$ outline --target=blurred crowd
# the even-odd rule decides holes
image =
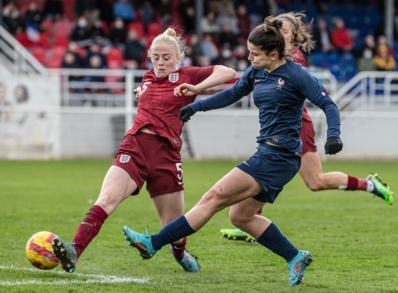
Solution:
[[[200,28],[197,28],[197,1],[189,0],[81,0],[77,1],[57,0],[3,1],[2,18],[3,25],[46,66],[58,68],[110,68],[147,69],[152,67],[147,58],[147,50],[154,37],[172,25],[183,35],[186,42],[185,58],[181,66],[204,66],[212,64],[223,64],[242,72],[250,65],[247,59],[246,41],[249,32],[267,16],[290,11],[306,11],[308,18],[308,27],[316,43],[316,48],[312,53],[306,56],[309,66],[330,67],[340,64],[335,71],[348,70],[347,64],[351,64],[353,73],[364,70],[376,70],[391,71],[397,69],[395,43],[388,43],[383,33],[382,13],[384,1],[349,1],[241,0],[204,0],[203,15],[200,20]],[[353,9],[353,14],[343,18],[339,12],[344,11],[343,7],[363,9],[364,17],[360,17],[361,12]],[[370,13],[368,23],[365,18],[366,13]],[[362,20],[367,23],[359,24]]]

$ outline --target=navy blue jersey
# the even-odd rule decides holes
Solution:
[[[299,135],[301,126],[303,106],[306,98],[325,112],[328,125],[327,137],[340,137],[340,117],[338,109],[334,102],[330,98],[325,88],[310,74],[306,68],[298,64],[288,60],[287,63],[270,72],[263,70],[258,70],[251,66],[246,70],[244,74],[231,88],[218,93],[209,98],[197,101],[189,105],[195,111],[204,111],[221,108],[225,107],[232,104],[252,92],[255,105],[259,108],[260,135],[257,138],[257,142],[268,141],[274,144],[284,147],[293,152],[301,152],[301,141]]]

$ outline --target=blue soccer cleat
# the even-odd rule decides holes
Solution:
[[[126,236],[126,238],[124,238],[130,242],[130,246],[134,246],[140,252],[140,256],[144,259],[151,259],[158,250],[153,249],[151,238],[151,235],[149,234],[147,229],[143,229],[145,234],[141,234],[134,231],[129,228],[130,227],[125,226],[123,229],[124,233]]]
[[[70,273],[74,272],[77,263],[78,257],[76,250],[73,246],[68,244],[63,240],[59,237],[57,236],[53,238],[52,244],[52,248],[54,253],[60,261],[62,266],[63,270],[69,273]]]
[[[299,250],[298,254],[288,263],[288,268],[290,272],[289,283],[287,283],[291,286],[295,286],[301,283],[302,283],[306,269],[313,261],[313,259],[311,253],[307,251],[303,250]]]
[[[182,259],[178,259],[173,255],[175,259],[181,266],[185,271],[192,272],[199,272],[200,270],[200,266],[197,260],[197,257],[189,253],[188,251],[184,250],[183,256]],[[171,245],[169,245],[170,251],[173,253]]]

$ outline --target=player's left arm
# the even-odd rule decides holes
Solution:
[[[213,67],[213,72],[205,79],[201,82],[196,85],[185,83],[178,86],[174,89],[174,96],[191,96],[196,95],[202,91],[211,87],[225,83],[229,81],[236,76],[236,72],[234,69],[221,65],[217,65]]]
[[[293,79],[300,82],[296,83],[301,93],[306,97],[314,104],[324,111],[327,121],[328,126],[327,135],[327,141],[325,145],[325,154],[335,154],[342,150],[343,145],[340,138],[340,113],[337,106],[330,97],[326,89],[318,82],[316,78],[307,72],[302,74],[301,75],[301,81],[299,78]]]

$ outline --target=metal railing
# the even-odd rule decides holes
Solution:
[[[33,57],[31,53],[23,46],[6,30],[0,25],[0,58],[3,66],[8,70],[10,74],[18,74],[29,75],[46,74],[47,68],[42,65],[37,59]]]

